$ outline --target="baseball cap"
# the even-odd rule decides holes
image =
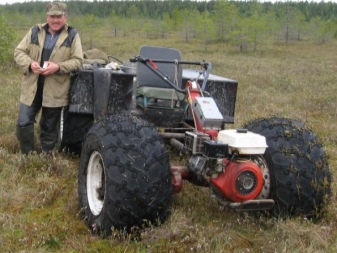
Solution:
[[[65,3],[59,2],[53,2],[48,4],[46,10],[47,10],[46,14],[49,15],[64,15],[66,13],[67,9],[67,5]]]

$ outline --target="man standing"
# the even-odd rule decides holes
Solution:
[[[21,86],[21,91],[17,127],[16,131],[22,153],[27,154],[34,150],[34,125],[38,113],[41,108],[40,133],[40,139],[42,151],[47,153],[53,150],[58,140],[58,126],[61,114],[62,108],[68,104],[68,100],[70,84],[70,72],[81,69],[83,62],[83,53],[80,38],[76,31],[73,27],[67,25],[67,7],[65,3],[59,2],[52,2],[47,5],[47,23],[34,26],[29,31],[14,51],[14,58],[16,62],[24,71]]]

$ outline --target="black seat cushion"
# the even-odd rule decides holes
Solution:
[[[139,62],[137,70],[137,81],[138,87],[147,86],[145,87],[173,88],[167,83],[144,64]],[[142,46],[140,49],[139,55],[144,58],[166,60],[181,60],[181,54],[179,50],[171,48],[167,48],[150,46]],[[178,66],[178,70],[175,63],[155,63],[158,67],[159,70],[163,73],[174,83],[176,79],[178,83],[178,87],[181,87],[182,79],[182,66]]]

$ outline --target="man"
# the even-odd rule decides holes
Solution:
[[[14,58],[16,62],[24,71],[21,85],[21,91],[17,125],[16,131],[22,153],[27,154],[34,150],[34,124],[38,113],[41,108],[40,133],[40,139],[42,151],[48,153],[52,151],[58,140],[58,126],[61,114],[62,108],[68,104],[68,100],[70,83],[70,72],[81,69],[83,62],[83,53],[80,38],[75,29],[67,25],[67,7],[65,3],[57,2],[52,2],[47,5],[47,23],[33,26],[16,48],[14,52]]]

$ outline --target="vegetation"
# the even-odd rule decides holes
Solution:
[[[10,53],[11,53],[10,48],[14,40],[14,36],[15,36],[13,29],[7,25],[7,21],[2,15],[0,18],[0,61],[3,62],[8,62],[9,58],[10,60],[12,56]]]
[[[305,1],[301,2],[277,2],[273,4],[269,2],[260,3],[256,0],[248,1],[233,1],[221,0],[219,1],[96,1],[92,2],[78,1],[67,1],[69,12],[72,22],[81,33],[82,37],[89,41],[96,36],[96,27],[104,27],[107,34],[117,37],[123,37],[135,33],[139,36],[153,38],[166,38],[178,32],[182,39],[187,42],[192,39],[199,39],[206,51],[208,43],[219,43],[236,47],[241,51],[246,50],[256,50],[271,42],[285,43],[287,44],[293,41],[309,41],[313,43],[326,43],[336,38],[337,34],[337,3],[323,2],[318,3]],[[0,15],[9,19],[9,25],[23,29],[28,29],[27,25],[45,21],[45,2],[31,2],[0,6]],[[92,43],[88,45],[93,48]]]
[[[0,98],[0,241],[1,252],[185,252],[337,252],[337,227],[336,182],[332,186],[333,196],[327,208],[325,217],[315,223],[300,217],[286,220],[278,219],[264,215],[249,215],[245,213],[236,213],[230,209],[220,210],[217,201],[211,197],[208,189],[185,183],[182,192],[174,197],[172,217],[160,227],[143,230],[139,242],[114,230],[113,236],[103,239],[92,235],[78,216],[77,176],[79,158],[63,153],[58,153],[51,159],[35,154],[26,157],[19,154],[19,149],[15,134],[15,128],[20,88],[20,72],[11,60],[0,65],[7,71],[0,71]],[[337,63],[335,55],[337,43],[332,39],[322,44],[315,43],[311,39],[279,41],[263,32],[255,33],[264,38],[264,43],[253,50],[240,52],[239,47],[221,40],[210,39],[207,35],[217,34],[215,22],[215,17],[203,16],[203,34],[186,38],[181,31],[187,31],[193,35],[193,28],[188,28],[194,21],[184,22],[185,30],[168,30],[164,27],[160,36],[149,36],[155,29],[139,30],[138,21],[144,25],[148,22],[131,19],[124,24],[125,33],[120,33],[123,28],[118,28],[117,34],[110,24],[117,23],[119,17],[114,15],[103,19],[92,14],[101,24],[92,28],[86,26],[82,16],[69,16],[69,23],[80,31],[85,51],[93,46],[99,48],[120,59],[125,60],[137,54],[140,44],[180,48],[184,60],[196,60],[203,59],[212,62],[214,74],[234,79],[239,81],[235,120],[235,124],[226,127],[239,127],[249,120],[270,115],[281,115],[302,120],[316,132],[323,142],[330,157],[330,169],[334,175],[337,171],[337,96],[336,75]],[[16,35],[9,47],[10,53],[31,25],[44,20],[43,10],[34,8],[41,2],[0,6]],[[30,6],[33,13],[38,15],[24,16],[22,11],[15,15],[9,12],[11,7]],[[173,163],[181,163],[178,156],[172,155]],[[317,23],[328,20],[325,16],[319,16]],[[251,23],[242,19],[243,28]],[[81,3],[85,6],[89,3],[76,1],[68,4]],[[268,27],[274,27],[275,23],[268,21]],[[163,15],[163,20],[170,19],[169,15]],[[131,33],[132,21],[135,27]],[[148,20],[150,28],[154,24]],[[179,15],[177,9],[174,15]],[[96,4],[111,3],[97,2]]]

